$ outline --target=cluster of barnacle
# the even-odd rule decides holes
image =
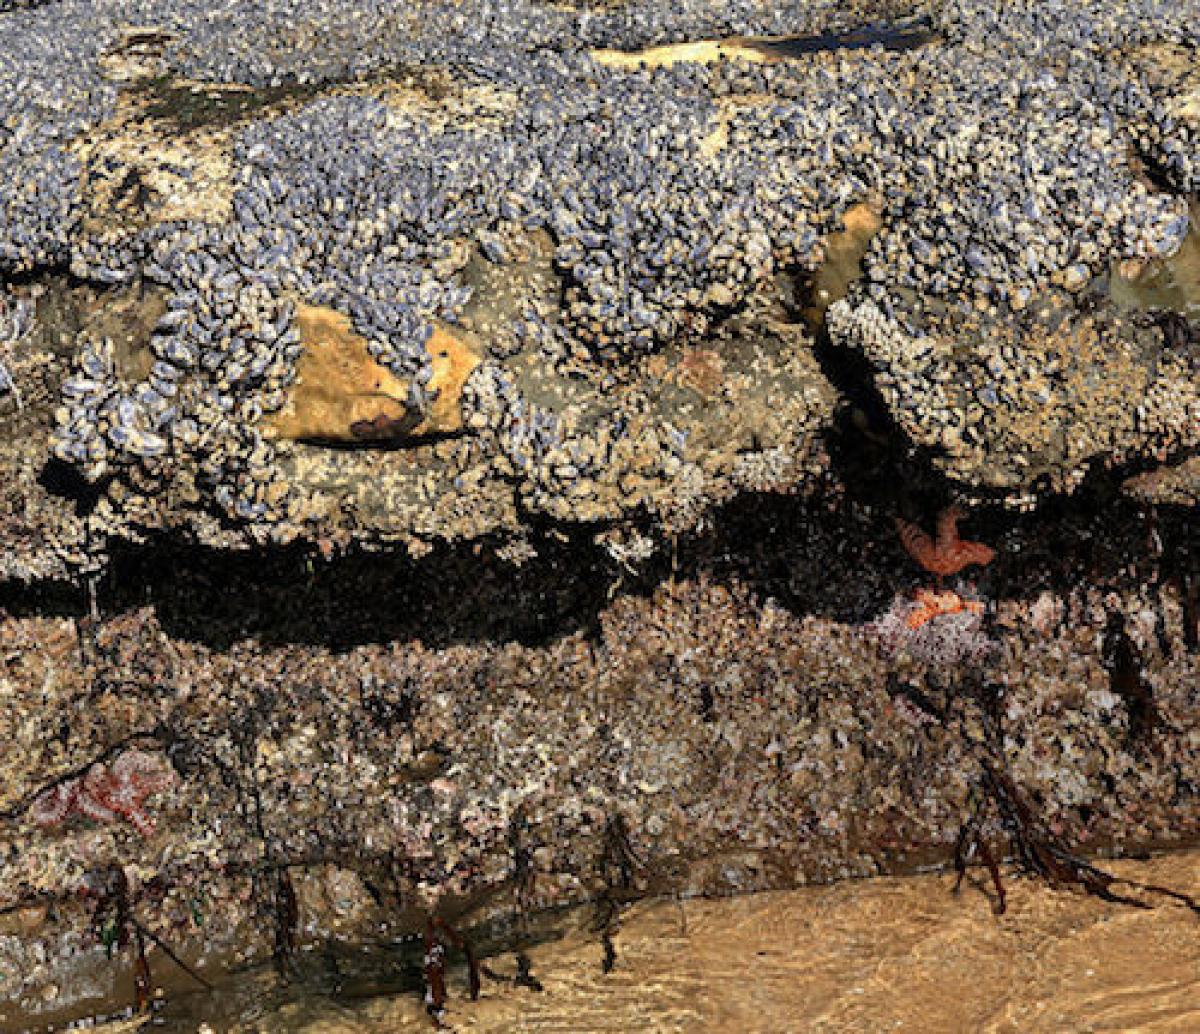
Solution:
[[[500,472],[518,481],[526,506],[559,517],[568,517],[575,502],[586,498],[595,507],[599,488],[615,488],[632,470],[648,477],[653,469],[662,478],[674,478],[683,469],[688,436],[666,421],[634,428],[630,413],[619,406],[602,422],[588,423],[574,406],[561,411],[529,400],[501,364],[488,360],[473,373],[465,387],[462,400],[469,427],[496,452]],[[628,505],[635,503],[630,491],[619,493]]]
[[[271,152],[270,141],[287,140],[296,127],[285,125],[249,131],[242,142],[247,162],[229,223],[177,223],[155,226],[98,253],[79,249],[81,270],[111,282],[141,276],[171,291],[150,346],[156,360],[144,381],[126,384],[113,360],[111,345],[98,341],[80,353],[78,374],[65,382],[55,441],[55,453],[94,479],[127,465],[153,469],[162,456],[193,458],[200,480],[226,515],[252,521],[284,514],[286,494],[272,480],[273,449],[257,427],[260,417],[281,407],[301,349],[291,297],[336,304],[348,311],[378,359],[410,377],[410,405],[421,410],[428,401],[423,390],[431,374],[424,348],[431,310],[442,315],[465,300],[466,292],[440,284],[418,258],[442,257],[456,212],[445,204],[446,227],[431,223],[428,200],[415,185],[410,198],[421,210],[406,211],[398,185],[404,181],[404,169],[387,170],[386,158],[355,164],[328,150],[324,164],[310,153],[308,162]],[[406,153],[394,135],[388,139],[393,155]],[[308,135],[327,136],[329,127],[319,124]],[[385,115],[377,104],[360,115]],[[425,170],[437,169],[429,155]]]
[[[238,145],[237,158],[244,163],[234,204],[236,229],[248,241],[251,261],[257,241],[266,243],[264,261],[271,264],[283,288],[297,291],[310,302],[344,308],[378,360],[416,383],[427,383],[429,370],[425,346],[433,319],[453,319],[470,294],[448,280],[456,262],[451,243],[503,218],[519,216],[504,193],[512,177],[512,152],[495,133],[457,129],[439,133],[371,98],[341,97],[315,102],[296,114],[249,128]]]
[[[836,1],[771,3],[719,0],[633,0],[615,7],[547,5],[531,0],[516,0],[467,6],[448,0],[423,3],[418,23],[389,4],[332,0],[229,0],[197,17],[193,0],[108,0],[129,8],[128,21],[134,24],[167,23],[180,36],[171,53],[173,63],[188,77],[271,86],[359,78],[402,64],[468,68],[490,79],[537,84],[547,62],[563,63],[576,48],[599,47],[631,49],[713,35],[767,35],[820,31],[853,25],[854,14]],[[543,62],[527,60],[538,53]]]
[[[1111,49],[1083,36],[1098,31],[1074,15],[1037,34],[1028,27],[1036,12],[1018,10],[1000,15],[982,47],[979,24],[990,24],[986,5],[970,5],[973,16],[959,21],[947,14],[951,46],[905,55],[876,55],[869,63],[829,62],[823,96],[811,90],[816,76],[784,66],[730,68],[721,75],[735,79],[736,92],[784,94],[812,118],[827,114],[832,125],[812,149],[833,165],[838,162],[883,200],[885,229],[870,244],[864,289],[877,302],[900,290],[974,307],[979,297],[1020,308],[1052,277],[1074,288],[1105,272],[1113,256],[1155,257],[1177,249],[1189,225],[1184,200],[1150,190],[1141,180],[1128,152],[1129,134],[1163,112],[1142,84],[1116,65]],[[918,60],[922,90],[905,85]],[[1106,11],[1098,23],[1111,24],[1112,14]],[[1172,151],[1186,146],[1178,137]]]
[[[1051,279],[1076,289],[1104,271],[1114,255],[1154,257],[1175,251],[1189,227],[1184,201],[1145,187],[1127,153],[1127,129],[1158,108],[1143,88],[1112,64],[1110,52],[1084,34],[1110,39],[1130,17],[1124,6],[1117,21],[1105,11],[1106,34],[1077,19],[1057,19],[1036,46],[1067,68],[1055,75],[1029,59],[1024,28],[1037,19],[1036,10],[996,15],[997,38],[981,50],[977,22],[950,20],[959,46],[913,54],[874,54],[869,62],[839,56],[822,63],[752,66],[728,62],[711,71],[681,66],[633,75],[605,74],[598,97],[565,94],[558,121],[542,117],[544,181],[550,188],[550,225],[559,242],[558,260],[570,283],[566,320],[575,333],[603,351],[645,348],[678,335],[685,314],[702,329],[704,310],[738,305],[778,266],[812,265],[819,257],[816,232],[827,230],[850,202],[872,193],[883,199],[886,229],[870,245],[865,291],[885,304],[898,288],[971,306],[979,296],[1020,308]],[[770,95],[777,103],[738,105],[720,115],[729,144],[705,155],[701,143],[718,125],[712,94]],[[921,96],[904,85],[920,61]],[[973,5],[973,18],[991,24],[988,5]]]
[[[446,183],[441,164],[457,147],[408,124],[393,126],[387,106],[357,97],[315,104],[299,115],[248,129],[238,145],[243,167],[229,222],[218,226],[195,223],[159,225],[125,242],[123,252],[103,254],[101,268],[124,278],[138,273],[173,292],[151,343],[156,360],[146,382],[124,392],[112,366],[85,354],[92,368],[67,386],[69,407],[60,420],[56,449],[61,457],[77,463],[86,458],[88,476],[98,476],[118,461],[162,455],[164,424],[177,455],[192,455],[217,504],[230,516],[251,520],[278,515],[284,496],[271,482],[272,448],[256,427],[260,417],[282,406],[300,349],[291,296],[344,308],[379,360],[410,378],[410,406],[423,410],[431,371],[425,348],[432,316],[448,317],[467,298],[467,291],[441,282],[429,268],[448,257],[450,238],[483,216],[485,202],[497,203],[495,192],[475,191],[482,168],[464,166],[457,183]],[[132,405],[150,406],[154,439],[112,433],[102,419],[113,396],[133,423],[141,424]],[[348,159],[334,129],[348,120],[360,129],[359,145]],[[98,449],[96,430],[110,448]],[[476,149],[479,162],[487,161],[487,151]]]
[[[1098,61],[1086,62],[1087,75],[1021,74],[1023,57],[972,57],[974,95],[934,90],[922,95],[915,109],[905,110],[906,132],[919,148],[903,164],[893,215],[902,217],[872,243],[866,262],[870,293],[877,298],[898,287],[951,299],[986,297],[1022,308],[1053,276],[1074,290],[1104,271],[1115,255],[1152,256],[1171,253],[1179,246],[1188,227],[1186,207],[1180,199],[1151,192],[1139,181],[1127,155],[1127,143],[1110,113],[1117,107],[1102,91],[1122,88]]]
[[[5,364],[5,354],[27,335],[33,326],[34,304],[27,298],[15,297],[0,293],[0,396],[12,393],[19,408],[22,404],[20,392],[11,372]]]
[[[110,340],[88,342],[79,354],[77,373],[62,384],[63,406],[57,411],[54,452],[93,480],[132,464],[153,472],[164,458],[194,457],[201,478],[213,487],[215,500],[229,515],[252,520],[267,515],[272,455],[255,424],[266,413],[281,406],[299,349],[299,337],[293,326],[294,304],[244,276],[213,227],[159,227],[146,243],[150,256],[144,275],[167,283],[174,291],[150,341],[154,361],[145,377],[133,383],[121,375]]]
[[[548,126],[540,148],[550,227],[558,243],[555,259],[570,279],[565,316],[574,333],[601,353],[648,350],[679,335],[685,316],[740,301],[770,273],[772,248],[750,177],[730,163],[705,162],[698,150],[714,111],[710,100],[681,90],[673,83],[613,76],[600,98],[582,97],[581,111],[554,130]],[[612,117],[616,105],[622,117]]]
[[[586,442],[568,435],[568,429],[559,414],[526,398],[509,375],[497,364],[489,362],[482,365],[469,380],[464,392],[463,403],[466,410],[476,416],[475,428],[492,441],[503,460],[502,470],[521,481],[527,494],[542,501],[583,478],[600,472],[598,458],[586,449]]]
[[[56,433],[53,448],[58,459],[73,464],[91,480],[97,480],[108,472],[111,455],[123,453],[145,460],[157,459],[165,454],[168,442],[161,432],[168,419],[169,406],[155,390],[147,386],[142,392],[123,383],[116,375],[113,343],[109,338],[85,341],[79,353],[77,372],[63,382],[61,391],[63,403],[56,412]]]
[[[11,10],[0,25],[0,184],[0,273],[24,272],[44,265],[62,265],[68,257],[74,231],[82,210],[80,187],[81,164],[69,151],[70,140],[111,112],[117,91],[98,76],[97,60],[105,44],[117,34],[109,20],[81,5],[72,5],[68,11]]]

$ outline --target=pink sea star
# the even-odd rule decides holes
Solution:
[[[57,826],[76,814],[100,822],[110,822],[119,817],[127,820],[146,838],[154,833],[155,825],[145,806],[146,798],[155,793],[165,791],[175,784],[175,776],[168,764],[158,755],[134,749],[124,752],[109,764],[99,762],[91,766],[83,775],[63,782],[39,795],[31,805],[31,815],[36,823],[43,826]]]

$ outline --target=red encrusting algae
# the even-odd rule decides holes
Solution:
[[[174,785],[175,776],[169,765],[157,755],[139,750],[127,750],[109,764],[101,762],[94,764],[82,775],[59,784],[39,795],[31,805],[31,815],[37,824],[43,826],[57,826],[77,814],[103,824],[124,817],[142,836],[149,837],[155,832],[155,825],[145,806],[145,801],[151,794],[167,790]]]

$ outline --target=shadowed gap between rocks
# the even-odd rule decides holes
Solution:
[[[146,117],[170,124],[182,132],[242,124],[258,117],[280,115],[341,88],[394,84],[422,91],[433,101],[443,100],[451,90],[452,78],[446,69],[401,63],[385,66],[369,76],[334,77],[305,83],[294,76],[286,77],[276,86],[254,86],[216,81],[194,82],[166,74],[138,80],[130,85],[129,93],[144,100]]]
[[[92,613],[91,591],[102,618],[151,604],[168,634],[220,648],[250,636],[268,643],[317,643],[339,651],[359,644],[416,638],[431,646],[492,641],[538,645],[575,632],[596,633],[601,612],[616,594],[648,596],[667,580],[705,575],[744,583],[760,598],[770,597],[797,614],[816,614],[855,624],[868,619],[917,574],[896,540],[892,516],[911,508],[926,522],[948,493],[935,477],[923,482],[908,467],[870,476],[870,463],[865,471],[845,470],[846,497],[833,504],[821,499],[763,495],[743,496],[712,513],[711,530],[682,537],[634,573],[622,570],[583,528],[568,537],[547,533],[534,540],[539,556],[517,568],[495,557],[488,542],[439,547],[419,561],[402,552],[350,553],[327,561],[301,547],[227,553],[161,537],[115,547],[109,567],[92,582],[0,583],[0,608],[12,616],[52,615],[82,618]],[[990,598],[1026,598],[1046,588],[1068,592],[1087,581],[1120,584],[1136,578],[1187,583],[1200,571],[1200,531],[1183,507],[1160,506],[1153,512],[1117,494],[1117,480],[1097,476],[1070,499],[1049,499],[1039,510],[1019,515],[982,509],[969,516],[973,535],[998,547],[998,561],[980,576],[980,587]],[[908,479],[900,499],[885,489]],[[857,458],[859,446],[845,446],[845,454]]]

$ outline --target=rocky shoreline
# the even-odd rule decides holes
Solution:
[[[465,20],[459,5],[430,4],[419,26],[376,4],[232,6],[215,22],[196,4],[62,3],[0,6],[1,172],[0,314],[0,736],[0,907],[0,1030],[104,1012],[125,998],[136,941],[147,945],[155,980],[206,974],[328,943],[368,943],[420,933],[430,916],[518,947],[535,917],[591,902],[604,940],[627,902],[645,894],[723,895],[1012,856],[1042,875],[1096,890],[1081,859],[1193,843],[1200,832],[1200,482],[1200,263],[1196,261],[1197,115],[1194,4],[1088,4],[1069,15],[1041,4],[627,5],[602,12],[516,3]],[[942,575],[908,548],[954,505],[985,562]],[[909,49],[849,46],[858,27],[885,23],[921,33]],[[764,36],[801,38],[786,54],[742,48]]]
[[[369,555],[312,563],[297,555],[239,561],[204,552],[132,553],[100,587],[96,623],[82,594],[7,596],[3,636],[7,734],[25,748],[4,758],[6,935],[1,941],[13,1000],[60,1009],[127,981],[128,961],[105,965],[103,948],[87,949],[112,864],[130,880],[137,918],[200,969],[278,952],[282,885],[302,901],[295,943],[370,940],[418,931],[431,909],[467,929],[495,922],[519,944],[521,919],[567,903],[656,893],[729,894],[949,863],[965,825],[977,819],[997,855],[1016,849],[1001,803],[989,796],[986,768],[1001,767],[1035,815],[1033,833],[1091,855],[1193,843],[1200,829],[1197,807],[1195,523],[1169,515],[1152,528],[1130,503],[1081,521],[1076,513],[971,523],[1002,552],[977,585],[999,653],[975,673],[945,674],[905,658],[884,659],[864,620],[919,580],[889,526],[860,505],[781,499],[723,513],[715,534],[681,544],[676,562],[634,581],[593,544],[547,546],[548,556],[519,569],[494,561],[435,554],[414,564]],[[78,779],[135,751],[163,758],[176,775],[169,790],[147,796],[152,832],[119,815],[38,823],[37,804],[50,780]],[[1148,536],[1165,544],[1156,560],[1138,551]]]

